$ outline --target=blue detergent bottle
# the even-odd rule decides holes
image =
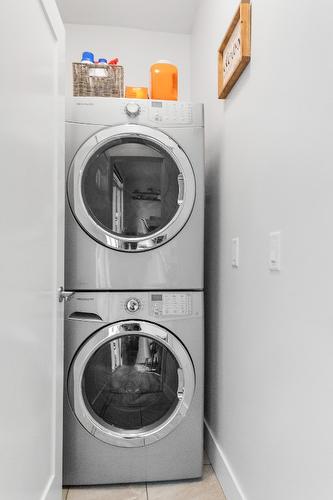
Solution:
[[[94,62],[94,54],[91,52],[90,52],[87,51],[82,53],[81,63],[93,64]]]

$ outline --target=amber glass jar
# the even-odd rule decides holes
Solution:
[[[168,61],[162,60],[153,64],[150,69],[150,98],[158,100],[178,100],[178,72],[177,67]]]

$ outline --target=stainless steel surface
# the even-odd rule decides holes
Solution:
[[[137,292],[133,295],[127,292],[77,292],[71,301],[65,304],[65,370],[66,388],[64,402],[64,485],[102,484],[179,479],[199,477],[202,471],[203,375],[203,292],[167,292],[159,291]],[[153,379],[165,380],[162,384],[174,405],[167,411],[163,408],[164,420],[158,420],[159,415],[151,411],[151,405],[147,406],[150,421],[144,430],[139,421],[133,426],[131,414],[135,411],[137,397],[141,406],[141,398],[152,397],[157,387],[148,385],[139,380],[141,376]],[[117,389],[111,412],[105,412],[105,400],[99,401],[96,397],[104,386],[103,380],[111,383],[104,393]],[[194,377],[193,396],[187,407],[183,406],[187,388],[191,389],[191,374],[188,380],[185,369],[187,356],[189,356]],[[140,311],[134,315],[126,310],[126,304],[132,296],[141,302]],[[74,412],[74,388],[76,384],[77,411],[87,412],[84,416],[88,430],[78,419]],[[118,444],[103,441],[109,430],[117,434]],[[157,352],[154,345],[160,345],[163,355],[152,363],[152,354]],[[181,360],[177,348],[178,342],[186,352],[185,362]],[[175,410],[182,407],[186,413],[183,417],[181,413],[170,422]],[[160,425],[170,431],[164,437],[156,431]],[[142,446],[127,446],[134,439],[142,439]],[[152,441],[147,445],[144,436],[138,434],[146,431]],[[113,412],[115,403],[121,411],[118,415]],[[77,369],[76,381],[74,385],[74,365]],[[139,339],[133,351],[132,346],[135,338]],[[126,414],[126,426],[122,416],[123,410]],[[155,308],[157,304],[159,317],[155,316]],[[119,373],[124,376],[119,384]],[[89,433],[98,427],[95,435]],[[172,378],[166,378],[166,374],[172,374]],[[140,389],[142,394],[137,393],[135,388]],[[117,422],[116,429],[111,423]],[[145,322],[152,330],[148,331]]]
[[[175,101],[162,101],[135,99],[115,99],[87,97],[68,97],[66,104],[66,121],[89,124],[110,125],[123,123],[126,121],[133,123],[147,125],[158,128],[184,128],[203,127],[203,105],[198,103]],[[127,114],[127,105],[132,105],[134,104],[140,106],[140,113],[134,117]]]
[[[126,305],[129,299],[133,298],[140,302],[140,309],[136,316],[138,318],[163,325],[168,329],[169,322],[190,320],[202,317],[201,294],[196,292],[170,291],[161,291],[157,290],[152,292],[140,291],[136,291],[135,294],[130,292],[76,292],[71,301],[66,303],[65,312],[65,320],[69,320],[74,317],[78,317],[84,320],[87,317],[96,316],[105,323],[116,322],[120,319],[129,319],[133,320],[133,313],[127,310]]]
[[[98,98],[68,98],[67,103],[66,146],[66,169],[67,175],[76,153],[80,150],[83,161],[89,161],[85,173],[90,172],[90,178],[85,174],[85,186],[91,185],[91,199],[99,200],[99,187],[105,180],[102,164],[96,167],[94,180],[93,160],[87,142],[103,131],[120,125],[129,131],[131,126],[145,129],[149,141],[150,130],[171,138],[180,147],[190,164],[195,183],[195,198],[189,217],[181,222],[188,199],[188,192],[183,187],[183,179],[176,176],[183,173],[177,166],[174,171],[170,170],[167,161],[175,162],[165,147],[161,157],[168,171],[167,177],[172,175],[172,204],[160,203],[164,211],[158,225],[154,219],[159,204],[153,201],[144,208],[144,213],[132,202],[126,205],[125,200],[126,186],[120,180],[116,188],[120,194],[119,208],[112,207],[112,196],[108,195],[108,208],[87,203],[89,216],[82,205],[83,218],[90,219],[86,226],[75,217],[69,203],[70,197],[66,196],[66,225],[65,288],[71,290],[203,290],[203,251],[204,233],[203,229],[204,207],[203,106],[198,104],[177,102]],[[146,164],[147,155],[143,153],[126,163],[126,169],[133,172],[132,165],[139,171],[141,167],[146,168],[145,179],[154,178],[154,171],[151,176]],[[135,101],[142,109],[137,117],[128,117],[124,106]],[[116,153],[111,157],[104,158],[112,161],[112,168],[104,161],[109,179],[113,175]],[[162,169],[154,159],[161,181],[161,194],[169,185],[162,176]],[[132,244],[116,237],[129,235],[141,240]],[[126,225],[124,219],[135,221],[136,231]],[[158,144],[151,142],[151,149],[163,151]],[[96,146],[96,156],[101,149],[92,139],[91,147]],[[99,228],[104,226],[105,234],[100,235],[103,242],[99,240]],[[145,182],[146,186],[137,186],[138,191],[145,191],[142,187],[150,188],[149,182]],[[132,141],[142,141],[139,136],[131,135]],[[129,248],[123,251],[117,251],[124,246],[133,247],[133,251]],[[172,225],[166,229],[166,240],[164,234],[167,221]],[[122,195],[124,202],[122,213],[121,202]],[[134,165],[138,157],[141,164]],[[176,230],[172,238],[170,230]],[[107,243],[111,239],[114,247]],[[80,201],[81,192],[78,197],[78,205]],[[127,190],[133,192],[132,186]],[[159,119],[155,120],[156,113]]]
[[[113,249],[129,252],[141,252],[161,246],[173,238],[185,225],[192,211],[196,195],[195,178],[191,164],[187,156],[178,144],[170,137],[163,132],[149,127],[129,124],[107,128],[100,131],[86,141],[77,152],[72,162],[68,177],[67,190],[69,201],[73,214],[86,232],[102,244]],[[171,220],[164,226],[153,233],[140,236],[127,236],[106,230],[103,226],[97,223],[88,211],[82,196],[82,185],[84,172],[89,160],[98,150],[112,141],[115,142],[120,139],[130,139],[134,137],[142,138],[149,143],[155,144],[170,155],[180,171],[179,185],[178,210]]]

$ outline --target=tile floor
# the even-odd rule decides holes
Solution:
[[[204,456],[204,467],[202,479],[181,481],[127,485],[118,485],[95,487],[74,487],[63,490],[63,500],[227,500],[205,453]]]

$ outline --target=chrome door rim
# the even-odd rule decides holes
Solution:
[[[70,167],[67,185],[67,190],[69,202],[73,214],[84,230],[95,239],[106,246],[118,250],[130,252],[146,251],[164,244],[172,238],[183,228],[191,214],[195,200],[195,178],[191,164],[186,154],[174,140],[162,131],[141,125],[129,124],[105,128],[90,137],[79,149],[75,155]],[[122,139],[135,136],[156,144],[167,152],[175,162],[184,180],[184,191],[183,200],[174,216],[164,227],[149,235],[134,237],[128,237],[109,232],[100,226],[90,215],[85,205],[82,194],[81,185],[84,170],[91,156],[100,148],[111,140]]]
[[[73,411],[80,422],[89,433],[101,441],[121,447],[141,447],[160,440],[174,430],[185,416],[191,403],[195,387],[195,375],[193,365],[189,354],[177,337],[161,326],[144,321],[136,321],[128,320],[115,323],[102,328],[98,331],[80,348],[73,361],[70,370],[68,380],[68,394]],[[166,420],[157,425],[152,424],[139,430],[133,431],[104,425],[95,418],[86,406],[82,390],[82,380],[87,363],[92,356],[100,347],[109,342],[124,335],[143,335],[158,341],[170,351],[177,361],[182,373],[182,380],[178,382],[183,386],[178,388],[178,402],[176,407]],[[133,325],[131,330],[129,325]]]

